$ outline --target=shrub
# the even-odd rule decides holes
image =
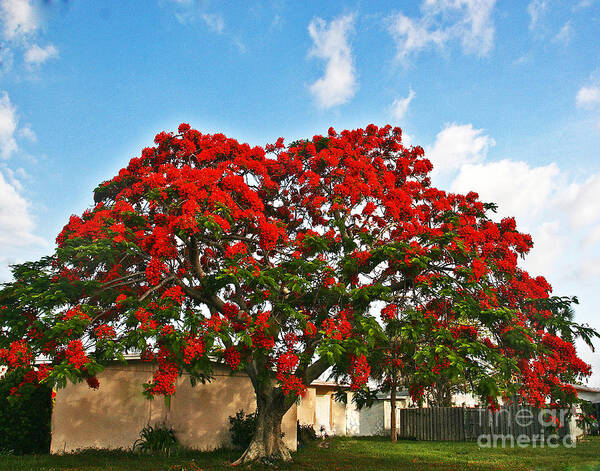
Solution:
[[[256,413],[245,414],[243,410],[239,410],[235,416],[229,416],[231,439],[234,446],[243,449],[247,448],[251,441],[256,429]]]
[[[140,433],[140,438],[134,442],[133,449],[136,451],[150,453],[159,453],[169,455],[174,451],[178,450],[180,446],[173,429],[164,425],[153,426],[149,424],[144,427]]]
[[[5,454],[26,454],[49,453],[51,437],[52,391],[47,385],[38,385],[26,384],[20,387],[17,394],[11,394],[11,389],[19,387],[24,378],[24,370],[20,369],[7,373],[0,381],[0,453]]]
[[[300,445],[304,445],[309,442],[317,439],[317,435],[314,429],[313,425],[307,424],[300,424],[298,421],[297,430],[297,440]]]

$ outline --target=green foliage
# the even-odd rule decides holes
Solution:
[[[140,452],[147,453],[157,453],[169,455],[173,452],[178,450],[180,446],[173,429],[164,425],[153,426],[149,424],[144,427],[140,433],[140,438],[134,442],[133,449]]]
[[[50,448],[51,432],[51,419],[52,409],[51,388],[45,385],[35,386],[27,384],[20,388],[18,392],[19,396],[10,394],[11,389],[19,386],[23,379],[24,370],[16,370],[6,374],[4,378],[0,380],[0,454],[33,454],[48,453]]]
[[[229,417],[231,438],[233,446],[243,449],[247,448],[251,441],[256,429],[256,413],[246,414],[241,410],[234,415]]]
[[[297,432],[297,439],[299,446],[304,446],[313,441],[317,439],[317,435],[314,429],[313,425],[307,424],[300,424],[298,421]]]
[[[587,401],[582,401],[580,405],[581,409],[581,413],[577,418],[577,425],[585,430],[588,435],[600,435],[600,404]]]

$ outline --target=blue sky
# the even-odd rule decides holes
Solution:
[[[600,0],[555,1],[429,0],[410,2],[330,2],[150,0],[125,2],[0,0],[0,279],[8,279],[8,264],[35,258],[52,250],[54,238],[72,213],[79,213],[91,204],[93,187],[112,176],[163,130],[173,130],[183,121],[204,132],[221,132],[259,146],[285,136],[287,141],[324,133],[332,124],[337,130],[389,123],[403,127],[407,143],[422,145],[435,166],[434,182],[444,189],[464,192],[476,189],[483,199],[500,204],[500,215],[515,215],[521,229],[532,234],[536,245],[524,264],[533,274],[545,274],[559,295],[579,295],[578,319],[600,329],[600,207]],[[600,356],[582,349],[583,358],[593,363],[596,373],[589,384],[600,386]]]

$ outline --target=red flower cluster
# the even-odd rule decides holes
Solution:
[[[74,368],[81,369],[85,364],[89,362],[89,359],[85,353],[83,347],[81,340],[73,340],[69,342],[64,353],[67,360],[69,364],[73,366]]]
[[[260,246],[265,250],[271,250],[275,247],[277,242],[279,238],[279,230],[276,225],[268,222],[263,222],[260,227]]]
[[[286,374],[292,374],[299,362],[299,358],[295,353],[291,352],[287,352],[282,354],[281,354],[277,360],[277,371],[279,375]]]
[[[372,256],[371,252],[367,251],[354,251],[351,255],[357,262],[359,266],[366,265],[367,262]]]
[[[395,304],[389,304],[381,310],[381,315],[383,319],[388,320],[397,319],[398,315],[398,306]]]
[[[99,326],[94,331],[96,336],[99,340],[106,339],[112,339],[116,337],[116,334],[113,327],[105,324],[103,324]]]
[[[12,387],[9,392],[9,395],[15,395],[20,397],[19,390],[24,386],[28,384],[32,385],[35,387],[39,386],[49,375],[52,371],[52,367],[48,365],[43,364],[35,367],[26,371],[21,382],[16,387]]]
[[[158,325],[156,321],[152,319],[152,313],[143,308],[139,308],[134,314],[136,318],[140,323],[139,330],[143,331],[147,331],[148,329],[153,330],[157,329]]]
[[[348,321],[345,314],[341,313],[336,319],[331,318],[325,319],[322,324],[322,328],[325,332],[326,336],[336,340],[341,340],[348,339],[352,334],[352,325]]]
[[[99,388],[100,386],[100,384],[96,376],[91,376],[86,379],[86,381],[87,383],[90,388],[95,390]]]
[[[293,394],[301,397],[305,396],[307,389],[306,385],[302,383],[301,379],[296,376],[290,375],[284,377],[282,381],[282,389],[285,395]]]
[[[175,394],[175,384],[179,371],[173,354],[165,347],[161,346],[156,357],[158,364],[158,368],[153,375],[153,382],[148,385],[147,391],[153,396],[158,395],[171,396]]]
[[[371,371],[371,368],[368,363],[365,355],[361,354],[361,355],[352,357],[351,364],[350,374],[351,380],[351,389],[356,390],[360,389],[367,384],[368,379]]]
[[[76,307],[69,310],[64,314],[63,319],[63,320],[67,321],[73,319],[87,321],[91,320],[89,316],[81,311],[80,307]]]
[[[9,348],[0,348],[0,363],[8,366],[10,370],[20,367],[28,367],[31,363],[33,359],[33,355],[25,340],[15,341],[10,344]]]
[[[232,259],[239,255],[244,255],[246,254],[248,249],[245,243],[243,242],[238,242],[238,243],[228,246],[225,251],[225,258]]]
[[[179,285],[175,285],[165,290],[161,297],[163,299],[170,299],[174,301],[178,305],[182,305],[184,297],[184,293],[182,289]]]
[[[147,279],[149,284],[154,286],[159,284],[161,274],[166,271],[165,265],[158,259],[153,257],[148,264],[145,270]]]
[[[305,336],[310,338],[314,338],[317,333],[317,329],[315,325],[311,322],[310,321],[306,323],[306,327],[304,328],[303,332]]]
[[[192,364],[194,360],[195,360],[203,356],[205,352],[205,344],[203,340],[199,338],[191,337],[187,337],[185,346],[183,349],[184,357],[183,362],[188,365]]]
[[[234,347],[228,347],[224,352],[224,357],[226,362],[232,370],[236,370],[241,362],[241,356],[238,350]]]
[[[477,338],[478,334],[478,330],[474,326],[466,325],[458,325],[452,329],[452,336],[455,338],[459,338],[461,337],[473,340]]]

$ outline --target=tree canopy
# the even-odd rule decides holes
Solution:
[[[185,371],[194,382],[209,380],[213,360],[248,373],[258,397],[258,432],[245,458],[264,456],[289,457],[276,433],[283,414],[311,382],[331,367],[357,391],[367,388],[370,352],[386,349],[386,329],[402,340],[397,364],[416,398],[441,375],[470,383],[473,389],[493,406],[499,397],[519,393],[532,403],[570,403],[576,395],[569,383],[590,372],[590,367],[578,358],[571,340],[579,336],[589,341],[595,332],[574,322],[563,314],[574,299],[551,296],[551,287],[544,278],[531,276],[516,263],[533,247],[531,236],[517,232],[515,219],[492,220],[495,205],[480,202],[476,193],[451,194],[432,187],[429,175],[433,167],[421,147],[403,147],[400,128],[368,126],[364,129],[337,131],[284,145],[283,139],[262,148],[242,144],[221,134],[204,134],[183,123],[176,133],[162,133],[112,179],[97,186],[92,207],[80,216],[72,216],[56,240],[58,246],[52,256],[13,267],[14,282],[6,283],[0,293],[0,361],[12,368],[31,368],[34,358],[45,359],[31,379],[61,385],[86,379],[91,387],[98,387],[97,373],[109,362],[133,351],[158,365],[152,380],[143,386],[147,396],[175,395],[175,379]]]

